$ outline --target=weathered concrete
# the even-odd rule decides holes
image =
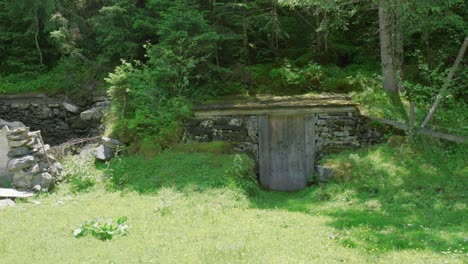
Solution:
[[[7,138],[7,135],[9,131],[9,130],[5,125],[0,131],[0,185],[4,185],[8,182],[10,182],[10,178],[7,171],[7,167],[9,159],[8,154],[10,150],[9,141]]]
[[[28,192],[19,191],[9,188],[0,188],[0,197],[15,198],[24,198],[31,197],[35,195],[34,193]]]

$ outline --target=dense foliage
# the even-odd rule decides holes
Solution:
[[[378,80],[380,74],[379,19],[379,1],[349,0],[330,1],[316,0],[101,0],[88,1],[73,0],[23,0],[0,2],[0,93],[10,93],[36,91],[64,92],[80,98],[98,89],[107,89],[114,102],[114,119],[118,121],[114,132],[129,142],[136,142],[135,149],[144,140],[161,146],[180,130],[180,121],[189,114],[188,107],[190,102],[217,95],[266,93],[281,94],[292,94],[308,92],[360,92],[374,82],[374,89],[381,89]],[[468,6],[464,0],[424,1],[406,1],[392,0],[385,12],[399,19],[393,30],[402,36],[402,47],[397,56],[402,56],[403,66],[398,74],[406,98],[417,102],[420,108],[425,110],[438,92],[448,69],[452,64],[463,39],[468,33],[466,22]],[[446,116],[453,116],[453,109],[466,109],[468,72],[463,62],[441,106]],[[457,123],[467,120],[463,115]]]

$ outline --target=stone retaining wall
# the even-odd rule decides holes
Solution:
[[[384,136],[374,128],[357,112],[338,112],[340,113],[316,114],[317,122],[315,127],[316,135],[316,159],[322,158],[325,154],[337,152],[348,149],[353,149],[374,144],[380,142]],[[258,133],[257,116],[239,116],[210,116],[196,117],[190,120],[188,124],[188,138],[195,141],[205,142],[214,141],[226,141],[232,143],[236,151],[248,153],[258,162]]]
[[[109,104],[106,97],[99,95],[94,96],[92,101],[85,103],[79,103],[71,101],[65,96],[61,95],[55,96],[47,96],[43,94],[20,94],[18,95],[0,95],[0,119],[19,121],[34,130],[40,130],[45,141],[52,145],[56,145],[73,138],[79,138],[95,136],[99,135],[103,129],[100,121],[104,110]]]
[[[0,187],[13,187],[20,190],[47,190],[54,184],[54,180],[60,175],[61,166],[52,156],[47,153],[49,146],[44,144],[41,138],[40,131],[30,132],[28,127],[13,128],[11,131],[8,126],[4,126],[0,131]]]
[[[257,116],[219,116],[215,117],[192,118],[188,123],[188,137],[192,140],[201,142],[220,141],[226,141],[231,143],[236,151],[247,153],[253,157],[254,159],[258,161],[258,125]]]

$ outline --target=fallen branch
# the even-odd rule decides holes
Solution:
[[[425,128],[415,128],[413,133],[439,138],[453,142],[464,143],[468,141],[468,137],[450,134],[432,130]],[[407,124],[391,120],[379,118],[371,117],[369,117],[371,120],[386,124],[403,130],[410,130],[411,127]]]
[[[450,83],[450,82],[453,78],[454,74],[460,63],[468,46],[468,37],[465,37],[465,39],[461,47],[453,66],[452,67],[445,81],[441,90],[437,96],[435,101],[434,102],[425,119],[421,125],[421,128],[424,128],[430,120],[433,115],[435,112],[444,94]]]

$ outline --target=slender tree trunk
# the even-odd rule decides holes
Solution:
[[[326,24],[325,30],[323,34],[324,42],[324,46],[325,52],[328,52],[328,37],[329,33],[328,26],[328,20],[327,13],[325,10],[324,14],[324,18],[323,21],[325,21],[325,26]]]
[[[39,43],[38,39],[39,33],[39,23],[38,14],[36,14],[35,21],[36,30],[35,35],[35,44],[39,54],[39,60],[41,65],[45,65],[43,63],[43,56]]]
[[[392,41],[392,28],[393,18],[391,10],[391,3],[387,0],[380,0],[379,5],[379,26],[380,40],[381,58],[381,62],[383,81],[383,88],[387,91],[394,95],[398,95],[397,75],[395,71],[394,63],[394,55]]]
[[[214,55],[216,65],[219,66],[220,66],[219,56],[219,52],[218,47],[219,49],[219,45],[218,41],[215,41],[215,57]],[[216,11],[217,13],[216,6],[216,0],[213,0],[212,3],[213,9],[212,7],[213,14],[216,18]]]
[[[243,20],[242,24],[243,38],[243,45],[245,61],[248,65],[250,62],[249,48],[248,29],[247,12],[247,8],[245,7],[244,6],[243,13]],[[243,4],[246,5],[247,5],[247,0],[243,0]]]
[[[319,52],[321,49],[322,44],[321,41],[321,34],[318,30],[320,27],[320,14],[318,9],[315,15],[316,21],[316,33],[317,45]]]
[[[398,78],[397,83],[398,87],[400,91],[404,91],[405,89],[401,82],[404,78],[403,70],[404,54],[403,31],[401,23],[402,9],[401,0],[395,0],[395,4],[394,8],[395,12],[394,14],[393,31],[393,47],[394,67],[394,71],[397,75],[396,78]]]
[[[436,98],[436,99],[433,104],[426,117],[421,126],[421,128],[424,128],[432,117],[436,110],[444,94],[450,83],[453,78],[454,74],[458,67],[465,53],[468,46],[468,37],[465,37],[464,41],[460,49],[456,59],[444,83],[442,88]]]

